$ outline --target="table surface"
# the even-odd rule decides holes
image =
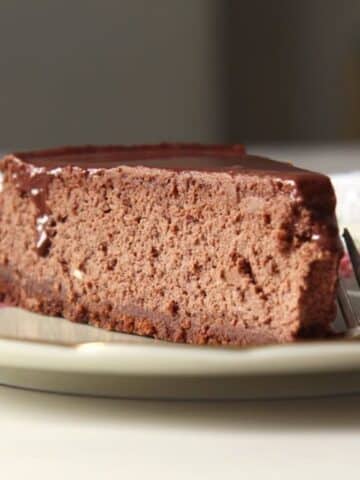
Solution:
[[[360,430],[360,397],[328,398],[313,400],[218,402],[163,402],[82,398],[32,392],[0,387],[0,425],[1,479],[110,479],[210,479],[304,479],[306,474],[313,478],[340,479],[346,471],[346,479],[357,478]]]
[[[329,144],[325,145],[319,144],[297,146],[295,145],[282,145],[278,144],[266,145],[251,145],[247,148],[249,152],[269,157],[281,161],[288,161],[298,166],[312,170],[319,171],[327,174],[340,173],[344,173],[353,170],[360,170],[360,143],[345,144]]]
[[[170,479],[190,478],[210,480],[214,478],[277,479],[304,479],[306,475],[316,478],[338,479],[345,474],[346,479],[358,478],[358,455],[360,443],[360,396],[300,400],[223,402],[165,402],[103,399],[65,396],[0,387],[0,439],[1,479],[36,479],[107,479],[124,478]],[[269,147],[254,146],[249,150],[283,160],[290,160],[302,166],[330,173],[360,169],[360,148],[356,146],[340,146],[284,147],[274,145]]]

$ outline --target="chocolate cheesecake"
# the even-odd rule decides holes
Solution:
[[[335,216],[335,195],[328,177],[279,162],[246,154],[242,146],[212,146],[164,144],[158,146],[78,147],[6,155],[0,162],[0,300],[34,311],[117,331],[149,336],[164,340],[197,344],[221,344],[248,345],[295,341],[300,338],[327,335],[335,314],[335,294],[338,264],[342,252]]]

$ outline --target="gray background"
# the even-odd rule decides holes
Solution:
[[[244,1],[198,0],[86,0],[68,1],[0,0],[0,148],[31,148],[63,144],[156,142],[161,140],[254,142],[358,139],[360,134],[360,2],[356,0],[248,0]]]

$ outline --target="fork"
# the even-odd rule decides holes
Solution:
[[[343,318],[346,328],[345,337],[360,337],[360,319],[353,308],[352,303],[342,279],[339,279],[337,294],[337,302]],[[349,231],[345,227],[343,234],[343,236],[352,266],[358,287],[360,288],[360,254]]]

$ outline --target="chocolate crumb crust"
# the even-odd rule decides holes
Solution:
[[[300,169],[288,164],[246,154],[243,146],[162,144],[150,146],[70,147],[39,152],[8,154],[0,162],[3,180],[0,192],[0,297],[7,302],[38,312],[58,316],[108,329],[188,343],[247,345],[294,341],[298,338],[327,335],[335,313],[335,294],[338,264],[342,251],[334,212],[336,201],[330,180],[324,175]]]

